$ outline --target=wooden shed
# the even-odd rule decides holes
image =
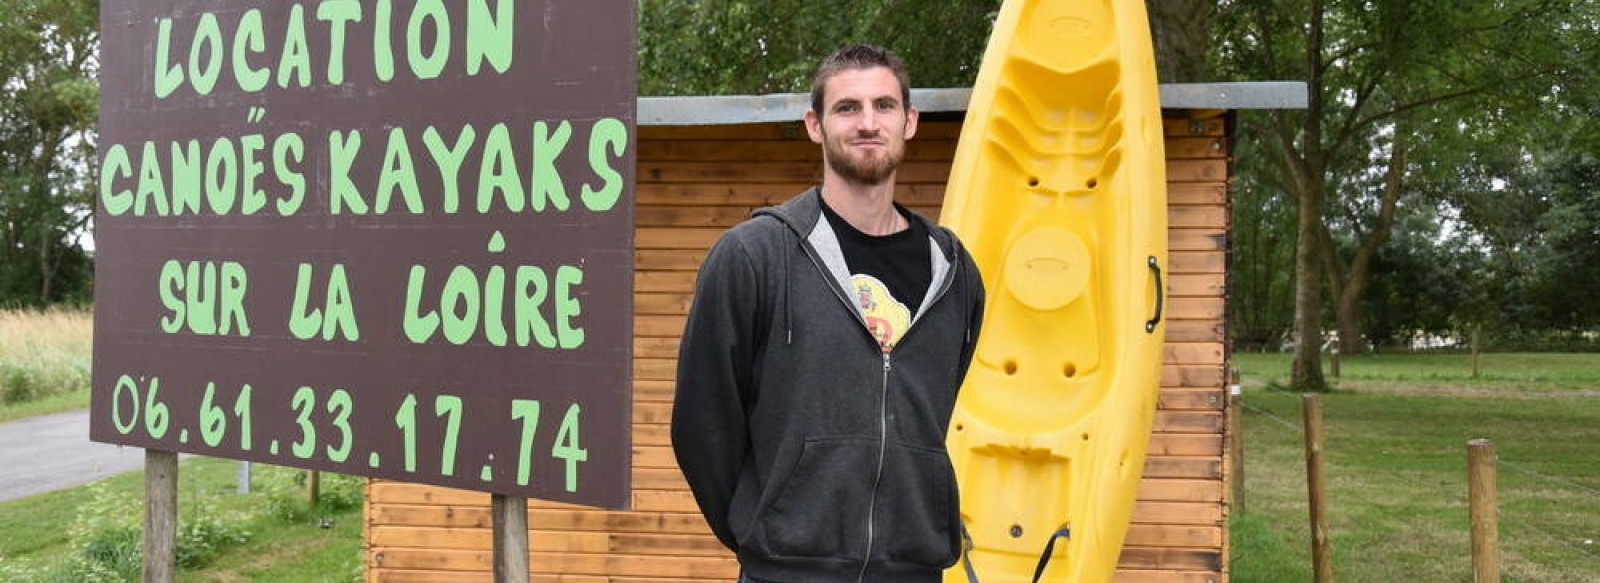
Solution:
[[[710,534],[674,462],[668,435],[676,352],[698,265],[719,234],[759,207],[784,201],[820,179],[820,148],[808,140],[799,120],[809,97],[795,94],[753,97],[641,98],[638,110],[632,511],[610,511],[530,500],[531,580],[543,583],[670,583],[733,580],[739,571],[733,558]],[[1230,351],[1227,345],[1232,121],[1236,108],[1304,108],[1305,85],[1297,83],[1163,85],[1162,94],[1169,186],[1170,304],[1159,410],[1133,522],[1119,566],[1117,582],[1218,583],[1228,580],[1229,449],[1226,397]],[[488,494],[373,479],[366,487],[365,532],[368,582],[491,581],[491,526]],[[899,173],[897,201],[937,218],[969,91],[961,89],[914,90],[911,101],[923,112],[922,123]]]

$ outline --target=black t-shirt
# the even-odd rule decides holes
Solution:
[[[824,203],[822,209],[836,235],[851,275],[850,297],[860,307],[870,329],[886,353],[890,351],[910,325],[932,280],[929,235],[925,226],[901,206],[894,207],[908,220],[911,228],[883,236],[872,236],[857,230]]]

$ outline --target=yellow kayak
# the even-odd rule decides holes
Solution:
[[[960,564],[946,572],[946,582],[965,582],[973,572],[981,583],[1033,582],[1041,565],[1040,581],[1103,582],[1112,578],[1134,506],[1157,403],[1165,326],[1161,322],[1166,251],[1166,186],[1162,128],[1152,46],[1143,0],[1007,0],[1000,12],[974,88],[940,219],[961,237],[982,270],[989,295],[981,338],[954,413],[947,443],[961,489],[961,511],[971,549]]]

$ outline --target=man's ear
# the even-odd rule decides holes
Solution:
[[[822,143],[823,140],[820,117],[813,109],[809,109],[805,112],[803,120],[809,137],[815,143]]]
[[[904,134],[904,139],[908,140],[914,137],[917,129],[919,112],[917,108],[913,107],[908,107],[907,112],[907,120]]]

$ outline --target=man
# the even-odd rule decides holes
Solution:
[[[935,582],[958,557],[960,534],[957,487],[944,441],[957,392],[971,360],[983,311],[984,291],[976,266],[953,234],[893,202],[896,169],[917,126],[917,111],[909,103],[909,79],[899,58],[881,47],[853,44],[824,59],[813,81],[812,106],[803,119],[812,141],[823,145],[823,183],[779,206],[766,208],[724,234],[705,259],[681,344],[672,432],[677,459],[714,534],[739,557],[743,580],[756,583]]]

